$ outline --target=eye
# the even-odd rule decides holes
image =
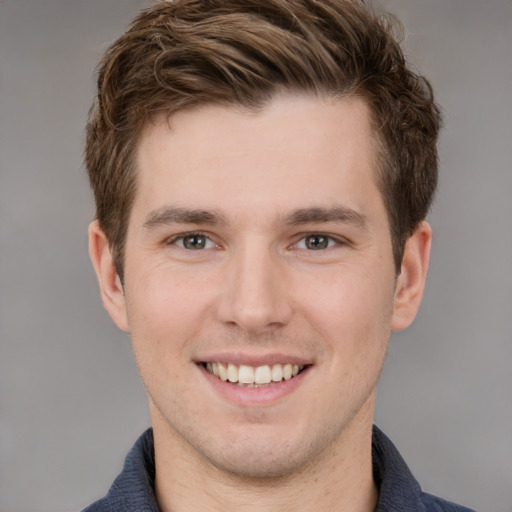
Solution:
[[[216,244],[205,235],[201,233],[190,233],[188,234],[180,235],[173,240],[172,243],[182,248],[189,250],[199,250],[215,248]]]
[[[339,242],[331,237],[323,234],[317,233],[313,233],[315,234],[310,234],[302,238],[296,245],[297,248],[302,249],[312,250],[314,251],[327,249],[334,246],[339,244]]]

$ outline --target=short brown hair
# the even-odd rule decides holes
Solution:
[[[342,98],[352,94],[363,97],[370,106],[377,144],[377,179],[388,213],[395,265],[399,272],[405,242],[428,212],[437,183],[437,137],[440,124],[439,110],[434,101],[430,83],[409,69],[395,34],[396,22],[375,13],[365,0],[176,0],[156,4],[139,15],[124,34],[109,48],[100,64],[98,82],[98,94],[88,122],[85,161],[96,202],[97,218],[108,239],[119,276],[123,277],[124,246],[129,214],[136,190],[137,180],[134,157],[143,126],[158,113],[170,115],[180,110],[204,104],[241,105],[250,108],[261,108],[278,92],[284,90],[306,92]]]

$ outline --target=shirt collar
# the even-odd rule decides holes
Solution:
[[[402,511],[406,511],[415,510],[421,493],[421,487],[410,471],[407,465],[395,446],[379,428],[374,425],[372,439],[372,453],[373,475],[379,494],[378,502],[375,512],[382,512],[391,510]]]
[[[114,482],[107,496],[83,512],[91,512],[103,510],[123,510],[127,512],[159,512],[154,490],[155,475],[154,446],[152,429],[148,429],[137,441],[126,458],[123,470]],[[373,429],[372,445],[373,476],[379,492],[378,502],[375,512],[396,511],[407,511],[414,510],[422,490],[394,445],[375,425]]]

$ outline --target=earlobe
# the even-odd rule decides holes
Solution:
[[[125,298],[123,288],[114,263],[106,235],[100,227],[98,221],[96,220],[89,225],[89,254],[98,278],[102,299],[104,306],[113,320],[120,329],[129,332],[129,325],[127,315]]]
[[[401,272],[397,279],[394,301],[394,306],[391,329],[395,331],[401,330],[407,328],[413,321],[419,308],[422,298],[429,264],[432,236],[432,231],[430,225],[423,220],[413,234],[407,241],[405,246],[401,269]]]

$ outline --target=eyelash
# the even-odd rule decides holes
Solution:
[[[218,245],[212,241],[211,236],[204,232],[198,231],[194,231],[192,232],[188,232],[177,235],[172,237],[165,240],[164,245],[177,245],[177,242],[182,241],[187,238],[196,237],[204,237],[208,241],[209,241],[215,245]],[[186,249],[184,246],[180,248],[187,250],[193,250],[191,249]]]
[[[320,232],[310,232],[301,235],[299,240],[292,246],[296,247],[302,242],[306,243],[306,240],[310,237],[318,237],[323,238],[327,240],[328,246],[322,249],[316,249],[319,251],[323,251],[338,246],[348,245],[348,241],[341,237],[336,237],[326,233]],[[314,249],[310,249],[306,248],[300,248],[312,252],[316,251]]]
[[[349,243],[345,238],[337,237],[321,232],[308,232],[310,233],[301,234],[300,239],[291,246],[293,248],[299,248],[298,245],[302,242],[306,243],[306,240],[310,237],[317,237],[327,239],[328,247],[317,249],[319,251],[323,251],[336,246],[345,245]],[[191,231],[193,232],[188,232],[177,235],[165,240],[165,245],[177,245],[178,242],[190,237],[204,237],[207,245],[208,241],[217,246],[212,240],[210,234],[200,231]],[[305,247],[299,249],[301,249],[313,252],[316,250]],[[188,249],[185,247],[180,247],[183,249],[192,251],[194,249]],[[199,249],[199,248],[195,250],[204,250],[205,248]],[[210,249],[214,247],[205,247]]]

